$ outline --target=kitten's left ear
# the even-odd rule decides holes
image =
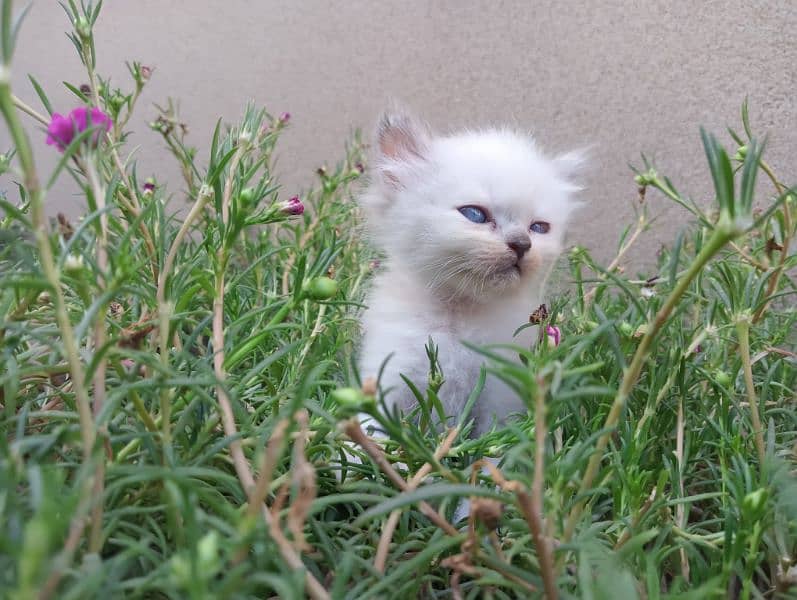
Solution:
[[[575,177],[582,172],[588,158],[588,152],[584,149],[580,149],[558,155],[552,160],[557,173],[562,180],[567,182],[568,186],[572,188],[572,191],[579,191],[583,188],[576,182]]]
[[[377,129],[378,164],[387,182],[395,186],[400,184],[407,167],[413,164],[426,159],[431,136],[431,132],[427,125],[406,112],[393,110],[384,113],[380,119]]]

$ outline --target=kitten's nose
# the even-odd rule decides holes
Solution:
[[[514,251],[517,256],[518,260],[521,260],[525,254],[531,247],[531,243],[527,236],[515,238],[507,242],[508,247]]]

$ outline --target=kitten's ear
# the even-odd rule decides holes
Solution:
[[[554,161],[558,173],[565,178],[569,178],[578,173],[587,161],[587,151],[583,149],[571,151],[554,157]]]
[[[408,167],[417,162],[425,160],[428,150],[431,133],[427,125],[404,111],[386,111],[379,120],[376,137],[378,150],[378,159],[377,163],[387,183],[394,185],[400,185],[401,179]]]
[[[585,149],[579,149],[556,156],[553,160],[554,165],[557,173],[562,180],[566,182],[571,191],[581,191],[582,187],[577,182],[577,176],[583,172],[585,164],[588,162],[588,151]]]

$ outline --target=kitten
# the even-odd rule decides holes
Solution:
[[[439,393],[446,415],[458,417],[477,381],[484,358],[461,344],[465,340],[479,345],[509,343],[529,347],[535,342],[536,328],[526,328],[514,338],[514,333],[541,303],[545,281],[562,246],[566,223],[576,204],[573,195],[579,188],[569,179],[580,158],[576,153],[546,159],[529,137],[498,129],[438,136],[408,113],[385,114],[378,125],[375,161],[371,183],[360,199],[372,240],[387,255],[383,270],[375,278],[362,322],[364,332],[359,363],[362,378],[375,377],[390,354],[380,382],[388,407],[411,411],[417,401],[401,378],[402,373],[424,390],[429,364],[424,347],[430,337],[438,347],[438,356],[445,382]],[[475,436],[487,431],[496,419],[501,422],[511,413],[524,411],[524,404],[511,389],[496,378],[490,376],[471,414],[475,421]]]

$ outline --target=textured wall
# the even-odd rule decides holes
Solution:
[[[272,112],[290,111],[294,118],[281,146],[279,168],[290,191],[311,180],[315,166],[340,158],[345,138],[354,127],[370,129],[387,97],[399,98],[441,129],[505,122],[533,131],[543,146],[557,151],[585,145],[593,147],[593,162],[585,175],[587,204],[574,229],[572,239],[593,248],[600,257],[612,255],[619,230],[634,218],[631,206],[636,194],[628,166],[643,152],[656,158],[659,168],[699,199],[709,192],[698,132],[701,123],[721,134],[726,124],[737,125],[740,102],[749,94],[755,130],[770,134],[769,158],[789,182],[797,180],[797,85],[796,2],[682,1],[659,3],[621,0],[377,2],[269,1],[107,0],[98,27],[99,70],[119,83],[126,82],[125,60],[138,60],[157,68],[133,124],[141,174],[155,173],[179,187],[177,168],[166,166],[159,138],[145,126],[155,113],[150,104],[174,96],[181,99],[184,119],[191,124],[191,143],[206,149],[216,118],[237,119],[249,98],[267,106]],[[51,92],[64,80],[83,82],[82,68],[64,32],[67,18],[54,0],[36,2],[21,33],[14,75],[15,92],[30,102],[36,98],[24,75],[30,71]],[[645,259],[684,222],[683,213],[652,197],[663,217],[636,256]],[[76,211],[71,192],[63,190],[49,197],[51,210]],[[54,165],[55,155],[37,132],[39,166]],[[51,93],[56,106],[65,111],[72,105],[66,92]],[[0,149],[8,146],[6,130],[0,131]]]

